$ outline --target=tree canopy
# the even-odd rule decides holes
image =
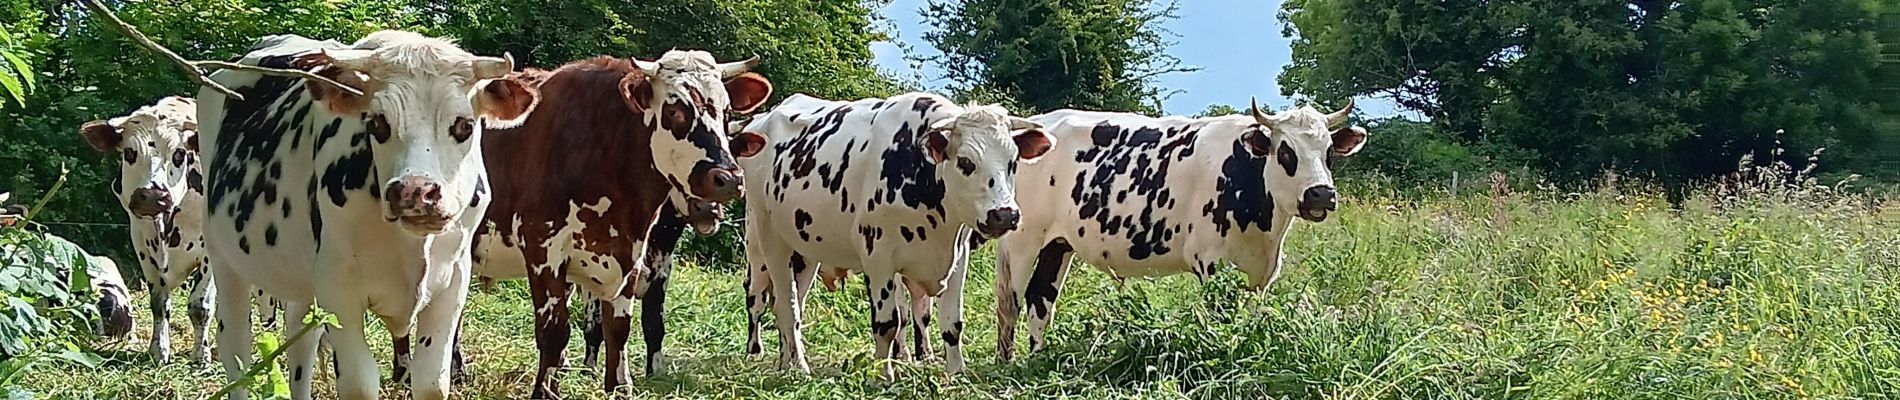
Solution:
[[[923,37],[943,53],[928,60],[945,69],[948,78],[960,85],[959,90],[978,93],[979,98],[1002,96],[1019,101],[1028,111],[1041,112],[1062,108],[1159,113],[1159,101],[1170,92],[1154,84],[1154,77],[1161,74],[1194,70],[1166,52],[1169,43],[1160,24],[1173,17],[1174,4],[1145,0],[933,0],[923,12],[923,20],[932,28]]]
[[[1733,170],[1740,154],[1759,153],[1763,161],[1778,141],[1795,148],[1791,155],[1805,156],[1809,150],[1826,146],[1843,169],[1891,175],[1875,167],[1899,156],[1890,151],[1900,132],[1877,129],[1881,109],[1875,83],[1880,46],[1875,33],[1883,8],[1881,0],[1523,0],[1480,2],[1447,2],[1423,0],[1289,0],[1284,6],[1285,35],[1292,36],[1294,61],[1279,77],[1284,91],[1328,98],[1375,95],[1389,97],[1406,109],[1418,111],[1462,141],[1508,144],[1536,152],[1538,165],[1563,178],[1582,178],[1608,167],[1650,173],[1673,183]]]

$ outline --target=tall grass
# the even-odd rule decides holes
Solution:
[[[1186,276],[1120,282],[1080,265],[1061,297],[1048,351],[1005,364],[994,363],[993,261],[987,248],[972,263],[965,338],[973,363],[971,373],[946,380],[935,362],[900,362],[901,379],[887,383],[876,380],[862,284],[814,296],[805,327],[815,372],[806,376],[772,369],[775,340],[768,327],[767,358],[742,356],[744,314],[738,274],[728,267],[679,266],[669,294],[669,355],[674,372],[654,379],[637,379],[631,394],[638,398],[1010,398],[1060,396],[1083,398],[1551,398],[1892,398],[1900,394],[1900,239],[1900,203],[1855,195],[1784,170],[1736,178],[1671,207],[1652,186],[1609,177],[1588,193],[1512,189],[1506,176],[1493,176],[1490,192],[1471,191],[1455,198],[1343,182],[1348,203],[1326,223],[1299,225],[1288,242],[1288,269],[1281,280],[1262,292],[1246,292],[1232,271],[1204,284]],[[465,327],[474,376],[459,394],[470,398],[518,398],[527,395],[535,358],[527,294],[519,283],[472,295]],[[214,391],[222,375],[209,366],[152,367],[133,344],[118,344],[105,373],[30,378],[31,390],[67,397],[195,398]],[[563,387],[574,398],[601,397],[597,372],[574,370],[564,375]],[[318,385],[328,391],[327,371]]]

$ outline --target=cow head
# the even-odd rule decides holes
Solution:
[[[936,172],[944,182],[946,211],[950,220],[975,227],[985,236],[996,237],[1015,229],[1020,219],[1013,182],[1018,162],[1035,162],[1052,147],[1054,139],[1043,132],[1039,124],[1023,118],[1011,116],[1001,106],[985,105],[966,108],[962,114],[933,122],[923,135],[927,159],[937,166]]]
[[[89,144],[98,151],[119,156],[121,173],[114,188],[124,209],[135,219],[149,219],[168,214],[184,205],[178,203],[189,190],[202,190],[201,176],[198,172],[198,151],[195,100],[181,97],[168,97],[151,106],[143,107],[127,115],[106,120],[87,122],[79,131]]]
[[[716,202],[731,200],[743,196],[743,174],[728,147],[729,143],[754,152],[763,147],[764,139],[756,134],[743,134],[728,140],[727,113],[750,113],[772,93],[771,83],[761,75],[748,71],[759,62],[757,57],[737,62],[717,63],[707,51],[668,51],[655,61],[632,60],[641,73],[627,75],[619,85],[626,103],[655,129],[650,140],[655,168],[664,175],[673,189],[690,197]]]
[[[92,288],[99,298],[95,303],[100,319],[95,327],[95,333],[103,337],[123,337],[132,332],[134,324],[132,300],[118,272],[118,266],[107,257],[88,256],[95,265],[89,269],[96,269],[98,273],[91,277]]]
[[[444,40],[401,31],[379,31],[363,38],[350,49],[328,50],[299,57],[298,66],[362,91],[360,96],[319,81],[306,80],[306,89],[335,115],[366,116],[370,150],[377,171],[389,171],[383,184],[384,217],[414,233],[425,235],[444,232],[470,202],[479,181],[487,178],[479,149],[483,127],[509,127],[523,122],[539,101],[539,93],[522,80],[505,77],[515,67],[511,57],[477,57]]]
[[[1262,112],[1255,100],[1250,113],[1262,129],[1249,130],[1240,139],[1251,156],[1269,159],[1265,171],[1269,191],[1277,209],[1297,211],[1297,217],[1320,223],[1336,208],[1337,201],[1329,160],[1333,156],[1349,156],[1357,152],[1367,140],[1366,130],[1355,126],[1342,126],[1354,108],[1351,102],[1331,113],[1324,113],[1308,106],[1278,114]]]

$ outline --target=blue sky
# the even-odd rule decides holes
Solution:
[[[1166,22],[1164,26],[1175,34],[1169,53],[1181,59],[1183,64],[1203,68],[1196,72],[1171,74],[1159,77],[1158,86],[1180,91],[1163,102],[1166,113],[1187,115],[1199,112],[1210,104],[1218,103],[1244,107],[1250,96],[1258,96],[1263,105],[1282,108],[1293,103],[1293,99],[1281,96],[1276,77],[1290,61],[1290,40],[1281,36],[1282,26],[1276,18],[1282,0],[1181,0],[1177,19]],[[925,29],[918,14],[928,0],[895,0],[883,11],[895,24],[894,36],[920,55],[936,54],[936,50],[921,38]],[[873,43],[872,48],[882,69],[904,76],[920,75],[927,88],[940,88],[948,84],[938,69],[927,66],[917,72],[905,61],[898,45],[891,43]],[[1396,114],[1391,102],[1378,99],[1358,98],[1356,102],[1364,116],[1378,117]]]

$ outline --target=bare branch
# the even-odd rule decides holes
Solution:
[[[191,61],[191,65],[197,67],[247,71],[259,73],[265,75],[300,78],[317,81],[332,85],[352,95],[364,95],[360,90],[337,81],[303,70],[270,68],[220,61]]]
[[[121,19],[99,0],[81,0],[85,6],[122,34],[149,50],[164,57],[196,84],[214,89],[228,97],[239,100],[245,99],[239,93],[210,79],[204,68],[214,68],[249,71],[266,75],[300,78],[314,80],[335,86],[353,95],[363,95],[360,90],[333,80],[302,70],[269,68],[218,61],[191,61],[158,44],[137,30],[137,28]]]

